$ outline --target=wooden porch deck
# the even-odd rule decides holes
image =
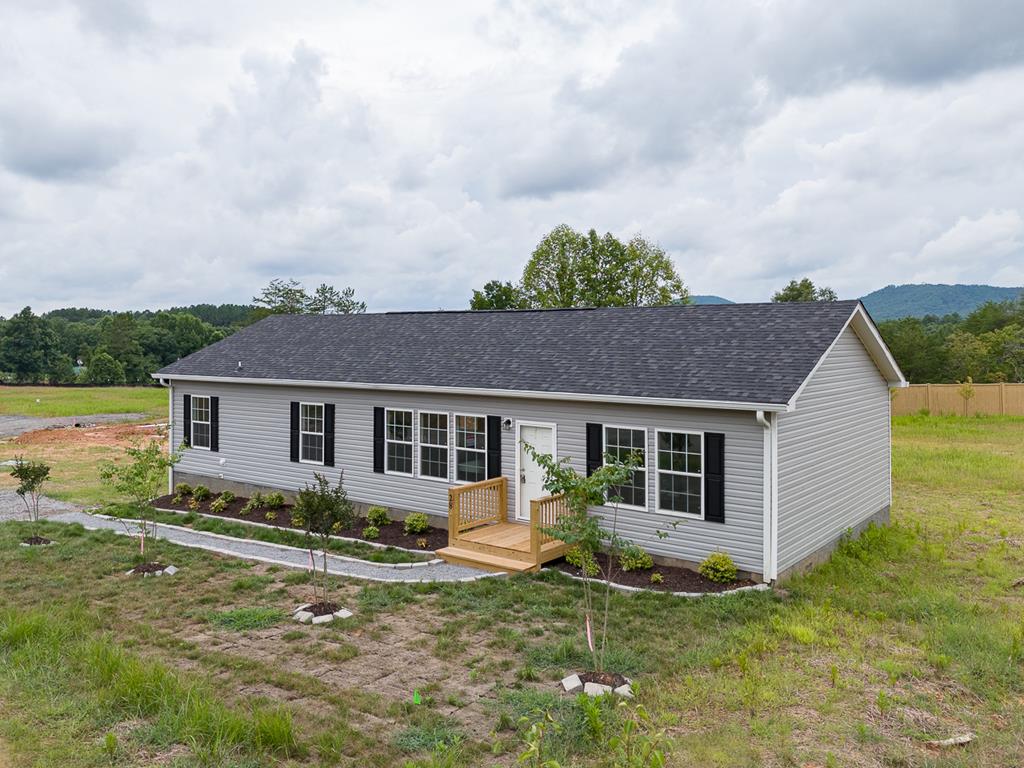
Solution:
[[[559,516],[568,511],[559,496],[531,500],[531,519],[529,523],[511,522],[507,520],[507,479],[502,477],[477,483],[451,488],[449,492],[449,545],[436,553],[445,561],[495,571],[521,572],[538,570],[543,563],[556,559],[564,554],[566,547],[564,543],[543,533],[541,529],[554,526]]]

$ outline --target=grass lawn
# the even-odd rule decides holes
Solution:
[[[42,417],[82,416],[105,413],[142,413],[151,418],[167,417],[167,390],[161,387],[61,387],[39,386],[0,386],[0,415],[20,415]]]
[[[106,765],[207,765],[512,766],[524,748],[526,726],[548,712],[541,749],[564,766],[617,766],[614,738],[635,715],[558,696],[553,681],[587,665],[579,633],[579,586],[553,573],[448,585],[385,585],[336,580],[336,599],[357,613],[345,622],[314,628],[291,624],[284,613],[309,595],[305,574],[150,542],[151,556],[182,568],[175,577],[127,578],[138,544],[123,537],[49,524],[45,530],[59,545],[37,551],[16,546],[25,524],[0,524],[0,650],[0,762],[69,768]],[[1021,764],[1024,738],[1024,588],[1012,586],[1024,573],[1024,418],[905,417],[894,422],[894,524],[845,545],[828,564],[787,584],[785,593],[754,593],[689,601],[656,594],[612,595],[611,665],[635,678],[638,699],[653,721],[640,732],[663,732],[672,766],[1008,766]],[[976,736],[968,747],[933,751],[924,742],[970,732]]]

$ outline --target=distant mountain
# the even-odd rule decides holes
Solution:
[[[986,285],[907,284],[903,285],[890,285],[861,297],[862,302],[876,321],[906,317],[922,317],[926,315],[942,316],[954,313],[964,316],[988,301],[1002,302],[1015,299],[1024,294],[1024,287],[1001,287]]]
[[[690,302],[693,304],[701,304],[705,305],[712,304],[732,304],[736,302],[715,295],[690,295]]]

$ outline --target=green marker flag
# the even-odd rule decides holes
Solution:
[[[413,702],[414,705],[421,705],[421,697],[418,689],[414,689]]]

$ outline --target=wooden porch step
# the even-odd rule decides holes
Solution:
[[[458,546],[449,546],[436,551],[437,556],[450,563],[468,566],[496,572],[520,572],[535,571],[539,569],[539,564],[510,558],[486,552],[463,548]]]

